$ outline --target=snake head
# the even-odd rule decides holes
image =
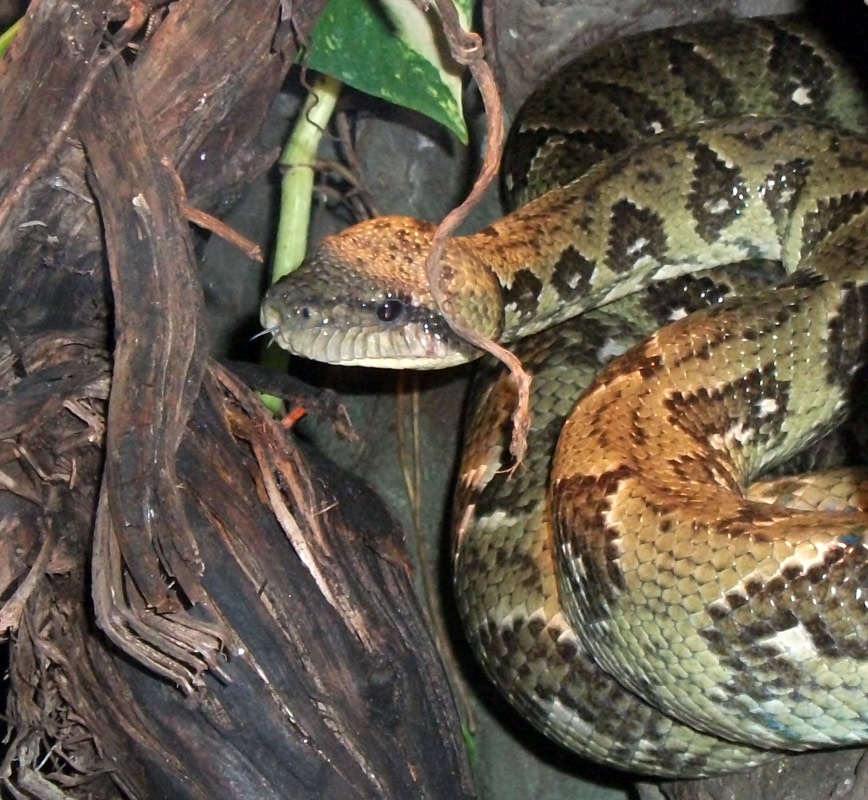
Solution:
[[[450,328],[431,296],[425,271],[425,262],[435,226],[406,217],[385,217],[365,221],[319,243],[299,269],[276,282],[267,293],[261,308],[261,323],[278,345],[296,355],[332,364],[396,368],[439,368],[468,361],[479,356],[479,351],[463,342]]]

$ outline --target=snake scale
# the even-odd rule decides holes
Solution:
[[[857,82],[822,40],[790,18],[719,21],[635,36],[587,53],[558,73],[528,100],[511,131],[505,178],[519,208],[477,234],[450,240],[442,261],[451,310],[483,333],[514,346],[534,375],[528,462],[508,477],[510,386],[503,374],[475,390],[455,507],[455,586],[467,637],[490,677],[526,718],[556,741],[594,760],[642,773],[687,778],[746,768],[787,752],[868,742],[868,569],[864,481],[845,472],[828,473],[826,499],[811,501],[812,484],[795,477],[744,489],[765,472],[813,445],[846,417],[868,346],[868,147],[865,102]],[[319,243],[300,270],[273,286],[263,303],[262,323],[282,348],[329,363],[436,369],[479,355],[455,336],[435,308],[423,272],[433,226],[407,217],[371,219]]]

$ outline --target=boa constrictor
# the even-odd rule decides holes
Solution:
[[[864,101],[856,82],[819,39],[788,19],[703,24],[635,37],[590,53],[559,73],[527,102],[511,134],[507,182],[522,206],[478,234],[452,239],[445,252],[443,273],[453,312],[490,337],[515,345],[535,375],[528,463],[507,477],[510,393],[505,377],[480,391],[472,410],[456,503],[455,576],[458,603],[469,640],[491,678],[528,719],[557,741],[592,759],[644,773],[685,777],[744,768],[789,751],[868,742],[868,568],[864,485],[837,471],[826,476],[832,487],[818,510],[810,485],[793,478],[748,494],[742,487],[826,434],[845,417],[868,339],[868,144]],[[300,270],[272,287],[263,303],[262,323],[280,345],[296,354],[332,363],[421,368],[444,367],[479,355],[453,334],[434,306],[423,269],[434,226],[404,217],[368,220],[320,243]],[[757,271],[758,258],[781,263],[785,276],[773,285]]]

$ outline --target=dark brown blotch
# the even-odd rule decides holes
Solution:
[[[812,251],[816,244],[847,223],[868,207],[868,191],[862,190],[839,196],[819,199],[816,210],[805,214],[802,229],[802,246],[801,255],[803,259]]]
[[[616,273],[621,274],[631,271],[637,262],[647,256],[660,263],[664,260],[667,252],[667,241],[663,221],[659,214],[648,208],[641,207],[626,199],[621,199],[612,206],[606,257],[608,266]]]
[[[704,56],[703,52],[692,42],[678,39],[677,35],[668,41],[667,49],[672,73],[680,78],[685,92],[703,113],[699,117],[722,117],[732,113],[738,107],[741,91],[718,67],[714,60]]]
[[[552,283],[562,301],[568,302],[572,298],[583,295],[586,291],[596,263],[582,255],[574,246],[570,245],[563,251],[555,265],[552,275]]]
[[[687,206],[696,221],[696,231],[703,240],[710,243],[718,239],[722,230],[737,219],[739,211],[744,207],[749,191],[736,166],[729,166],[706,144],[697,140],[693,143],[692,152],[694,165],[690,191],[687,200]]]
[[[806,106],[797,102],[797,90],[810,86],[809,93],[811,111],[819,117],[825,108],[832,93],[831,88],[834,77],[831,66],[802,35],[776,25],[770,20],[768,26],[774,26],[773,46],[770,51],[768,61],[768,81],[771,88],[784,104],[787,112],[799,117],[806,113]]]
[[[516,272],[509,287],[503,287],[503,299],[505,307],[513,306],[520,320],[525,320],[533,316],[536,312],[543,287],[543,283],[537,275],[529,269],[523,268]]]
[[[828,356],[826,366],[826,379],[831,385],[845,386],[849,385],[853,370],[864,364],[868,355],[868,285],[846,287],[843,293],[839,307],[828,323]]]
[[[611,499],[622,481],[635,474],[629,467],[624,465],[599,475],[582,475],[561,479],[554,484],[552,495],[556,535],[574,558],[579,558],[587,573],[589,588],[582,595],[590,600],[592,617],[601,618],[607,615],[605,608],[626,587],[617,561],[619,552],[616,541],[621,535],[606,524],[606,516],[611,507]]]
[[[669,115],[664,108],[645,92],[640,92],[628,86],[613,82],[589,81],[584,85],[597,99],[605,101],[615,107],[629,125],[641,136],[652,136],[661,128],[669,128],[672,123]]]
[[[727,444],[732,450],[753,451],[766,445],[780,435],[790,399],[790,384],[778,379],[774,363],[770,363],[746,373],[736,380],[713,388],[699,387],[693,392],[672,391],[664,402],[671,421],[695,437],[698,442],[706,441],[709,435],[715,433],[721,434],[740,428],[754,432],[750,437],[731,437]]]
[[[796,203],[805,184],[813,162],[807,159],[797,158],[778,165],[766,176],[765,189],[762,198],[774,220],[780,236],[784,235]]]

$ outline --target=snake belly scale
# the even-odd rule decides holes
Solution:
[[[745,768],[790,751],[868,742],[868,520],[864,479],[830,472],[836,509],[801,508],[787,498],[809,484],[793,478],[772,501],[750,482],[823,437],[847,416],[868,345],[868,148],[865,103],[855,79],[818,37],[789,19],[725,21],[645,34],[584,55],[533,94],[512,129],[506,173],[519,208],[479,233],[451,240],[442,260],[452,312],[486,335],[514,345],[534,376],[528,462],[508,479],[509,383],[503,376],[476,390],[456,497],[455,585],[467,638],[491,678],[524,716],[553,739],[591,759],[647,774],[688,777]],[[280,345],[300,355],[334,363],[438,369],[479,355],[455,337],[436,310],[425,281],[424,262],[434,226],[405,217],[373,219],[320,242],[301,269],[272,287],[263,304],[262,323]],[[782,279],[755,266],[762,259],[781,264]]]

